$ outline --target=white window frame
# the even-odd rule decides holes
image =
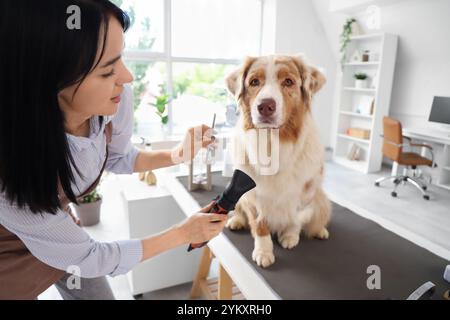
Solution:
[[[164,21],[163,34],[164,48],[163,52],[155,52],[140,50],[125,50],[123,56],[126,61],[149,62],[166,62],[167,86],[168,92],[173,92],[173,63],[183,62],[186,63],[205,63],[237,65],[242,61],[235,59],[223,59],[203,58],[199,58],[175,56],[172,55],[172,0],[164,0]],[[261,3],[261,9],[259,42],[258,54],[261,54],[262,46],[262,38],[264,7],[264,0],[259,0]],[[173,131],[172,102],[170,102],[168,106],[168,113],[169,119],[168,124],[169,134],[172,135]]]

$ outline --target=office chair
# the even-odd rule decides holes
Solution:
[[[428,186],[423,182],[415,174],[417,166],[424,166],[435,167],[433,150],[431,146],[424,144],[420,144],[412,143],[410,138],[404,137],[402,135],[402,127],[400,122],[389,117],[383,117],[383,144],[382,151],[384,156],[401,165],[406,166],[406,170],[401,174],[380,178],[375,181],[375,186],[380,186],[380,183],[389,180],[393,180],[394,185],[394,189],[391,193],[392,197],[397,197],[397,188],[400,183],[410,183],[419,190],[420,190],[424,199],[429,200],[430,198],[426,191]],[[425,147],[430,153],[431,159],[422,156],[413,152],[404,152],[402,147]],[[411,168],[415,175],[408,175]],[[408,144],[404,144],[403,139],[407,140]]]

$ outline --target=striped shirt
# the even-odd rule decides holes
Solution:
[[[92,278],[108,275],[113,276],[126,273],[139,263],[142,257],[142,248],[141,241],[137,239],[109,242],[98,242],[91,238],[83,229],[76,225],[69,214],[61,210],[56,215],[50,214],[34,214],[25,207],[21,208],[9,202],[4,193],[0,192],[0,224],[19,237],[34,256],[41,261],[57,269],[67,271],[68,267],[77,266],[81,272],[81,277]],[[131,87],[126,86],[116,115],[106,117],[100,126],[99,117],[91,117],[90,122],[90,132],[89,137],[78,137],[66,133],[71,153],[77,166],[85,180],[72,168],[76,180],[72,187],[75,195],[79,195],[95,181],[103,165],[106,155],[106,137],[104,133],[105,125],[112,120],[113,128],[112,140],[109,146],[109,156],[104,170],[120,174],[131,174],[139,151],[130,141],[133,127],[133,100]]]

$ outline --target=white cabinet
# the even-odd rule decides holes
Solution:
[[[186,218],[186,216],[166,188],[162,184],[161,180],[157,186],[149,186],[138,180],[136,173],[132,176],[121,176],[122,192],[122,196],[126,214],[129,224],[129,238],[133,239],[138,238],[143,238],[163,231]],[[184,283],[192,281],[196,274],[200,256],[201,250],[194,250],[187,253],[187,246],[182,246],[163,253],[140,264],[127,274],[133,295],[136,295]],[[158,170],[154,173],[159,178]]]
[[[339,77],[338,112],[335,136],[334,161],[350,168],[366,173],[380,170],[382,161],[382,118],[388,115],[389,111],[397,48],[397,36],[385,33],[362,35],[352,37],[346,52],[347,60]],[[365,73],[368,77],[368,86],[364,88],[357,87],[354,76],[357,73]],[[355,52],[363,53],[366,49],[369,53],[369,61],[352,60]],[[349,135],[349,129],[365,130],[369,133],[369,137],[357,137]],[[358,150],[356,157],[350,156],[354,150]],[[354,158],[358,160],[349,160]]]

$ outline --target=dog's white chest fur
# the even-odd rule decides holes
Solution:
[[[258,214],[263,214],[272,231],[277,231],[299,220],[308,220],[308,217],[301,216],[308,213],[301,210],[306,204],[302,196],[306,184],[320,174],[323,153],[312,121],[305,121],[302,133],[296,143],[287,143],[279,142],[278,148],[274,147],[276,142],[271,140],[269,150],[272,146],[272,151],[279,154],[270,154],[267,150],[267,144],[257,144],[254,135],[265,136],[265,131],[261,130],[257,133],[243,130],[238,126],[235,133],[233,141],[234,145],[233,150],[238,150],[233,153],[235,166],[248,174],[255,180],[257,187],[247,195],[255,203]],[[243,155],[236,155],[237,151],[245,150],[247,163],[242,163]],[[269,158],[272,162],[266,163]]]

